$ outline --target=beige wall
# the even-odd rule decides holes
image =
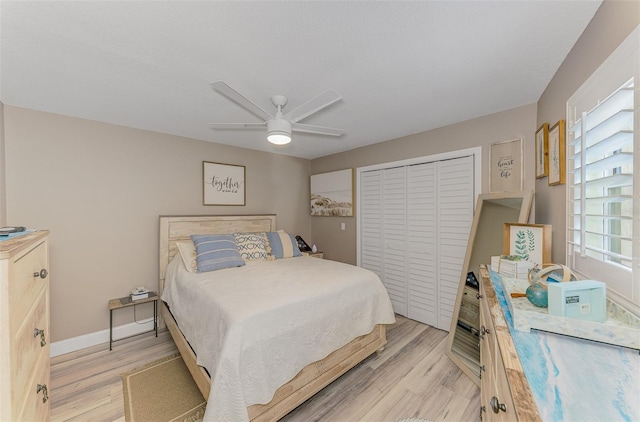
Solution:
[[[530,190],[534,188],[534,138],[536,118],[536,105],[533,104],[417,134],[317,159],[311,160],[311,175],[348,168],[354,168],[465,149],[478,146],[482,147],[482,193],[489,191],[488,165],[489,159],[489,146],[493,143],[516,138],[524,138],[524,188]],[[353,264],[357,262],[356,249],[356,216],[352,217],[312,217],[311,224],[313,241],[325,254],[327,258]],[[346,222],[346,230],[341,232],[340,227],[341,222]]]
[[[277,214],[279,227],[310,239],[309,192],[309,161],[91,121],[6,106],[4,111],[6,158],[7,222],[50,230],[51,318],[51,341],[57,341],[109,328],[107,303],[109,299],[126,295],[133,286],[142,285],[157,289],[158,265],[158,216],[172,214],[245,214],[268,213]],[[246,206],[220,207],[202,205],[202,160],[246,166]],[[132,314],[122,310],[114,314],[116,325],[132,322]],[[137,318],[150,317],[142,310]]]
[[[547,121],[551,126],[561,119],[566,119],[566,103],[569,98],[630,33],[640,22],[640,1],[605,0],[602,5],[569,54],[543,93],[538,103],[537,112],[537,127]],[[547,177],[535,181],[536,199],[535,207],[537,223],[551,224],[553,229],[553,262],[560,263],[566,262],[566,185],[548,186]]]

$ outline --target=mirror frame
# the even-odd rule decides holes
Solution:
[[[533,190],[479,194],[477,201],[464,260],[463,262],[459,285],[449,333],[447,337],[446,354],[461,370],[480,387],[480,377],[469,367],[467,363],[454,353],[453,348],[454,337],[458,326],[458,321],[461,303],[463,297],[467,274],[471,269],[469,268],[473,254],[473,250],[479,223],[482,213],[485,201],[492,202],[504,199],[522,199],[518,221],[503,221],[506,223],[528,223],[531,208],[533,200]],[[502,248],[503,232],[496,234],[496,239],[499,239],[500,244],[499,253],[501,254]],[[480,362],[478,362],[478,369],[480,366]],[[490,261],[485,264],[489,265]],[[475,269],[476,274],[478,269]]]

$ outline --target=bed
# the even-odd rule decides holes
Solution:
[[[244,376],[232,377],[222,383],[219,378],[227,371],[219,365],[219,372],[214,371],[213,388],[210,373],[201,365],[209,353],[203,344],[217,341],[215,336],[195,336],[188,325],[199,325],[186,320],[184,309],[180,313],[177,305],[173,308],[161,300],[160,307],[160,324],[168,328],[187,366],[204,397],[208,399],[208,406],[215,402],[215,410],[208,410],[204,420],[236,420],[273,421],[279,419],[356,365],[375,352],[381,352],[386,342],[385,324],[393,323],[394,319],[390,304],[375,302],[381,310],[376,312],[376,321],[358,335],[340,343],[340,339],[324,341],[320,347],[332,347],[328,350],[306,350],[307,355],[319,354],[318,359],[311,360],[281,383],[276,379],[271,379],[278,387],[268,391],[270,400],[250,401],[238,412],[237,403],[230,404],[236,408],[223,415],[216,411],[226,405],[228,401],[235,401],[236,397],[224,397],[215,393],[232,391],[234,395],[245,394],[242,382]],[[178,258],[174,259],[177,253],[177,242],[188,240],[192,234],[224,234],[246,232],[276,232],[276,219],[275,215],[244,215],[240,216],[160,216],[159,269],[159,296],[170,296],[170,290],[176,290],[176,272],[185,271]],[[306,266],[314,273],[337,272],[346,274],[350,271],[366,271],[359,268],[335,262],[325,262],[317,258],[303,257],[299,258],[277,260],[273,263],[257,263],[237,269],[221,270],[220,277],[224,271],[242,278],[252,279],[257,274],[263,274],[267,265],[272,265],[275,272],[298,271],[297,267]],[[267,369],[257,366],[249,374],[264,372],[267,377],[271,375]],[[269,347],[287,347],[290,336],[274,346],[269,342]],[[342,297],[358,297],[353,291],[344,290]],[[351,289],[351,281],[343,281],[340,288]],[[305,337],[305,333],[297,331],[296,338]],[[237,367],[242,372],[246,361]],[[225,388],[227,382],[234,384],[232,388]],[[305,303],[305,307],[313,307],[312,303]],[[236,393],[236,387],[240,387],[240,393]],[[225,342],[224,350],[230,349]],[[247,391],[246,396],[255,397]],[[197,355],[194,349],[202,351]],[[313,337],[313,333],[309,331],[309,336]]]

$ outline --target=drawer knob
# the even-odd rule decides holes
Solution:
[[[37,384],[37,390],[36,392],[37,394],[41,392],[42,390],[43,394],[43,399],[42,397],[43,403],[46,403],[48,400],[48,392],[47,385],[45,384]]]
[[[35,278],[39,277],[43,279],[45,279],[48,275],[48,271],[45,269],[43,269],[39,272],[34,272],[34,276]]]
[[[36,328],[34,330],[34,338],[40,336],[40,343],[41,347],[44,347],[46,345],[45,334],[44,329],[40,329]]]
[[[490,334],[490,330],[483,326],[482,325],[480,329],[480,333],[479,336],[480,340],[482,340],[484,339],[486,334]]]
[[[494,413],[498,413],[501,411],[505,412],[507,411],[506,406],[505,404],[499,402],[498,398],[495,396],[493,396],[490,401],[490,405]]]

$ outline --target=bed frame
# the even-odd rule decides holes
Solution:
[[[386,325],[379,324],[368,334],[361,336],[319,361],[307,365],[291,380],[279,388],[275,393],[272,401],[266,404],[256,404],[248,407],[249,418],[253,421],[277,421],[299,405],[336,379],[375,352],[381,353],[386,343]],[[177,252],[176,242],[190,239],[190,234],[225,234],[237,232],[264,232],[276,230],[276,215],[230,215],[228,216],[160,216],[159,261],[159,293],[161,297],[164,286],[166,267]],[[203,367],[197,365],[196,356],[180,330],[170,311],[164,302],[160,300],[160,326],[168,328],[184,361],[203,396],[208,399],[210,391],[210,377]]]

